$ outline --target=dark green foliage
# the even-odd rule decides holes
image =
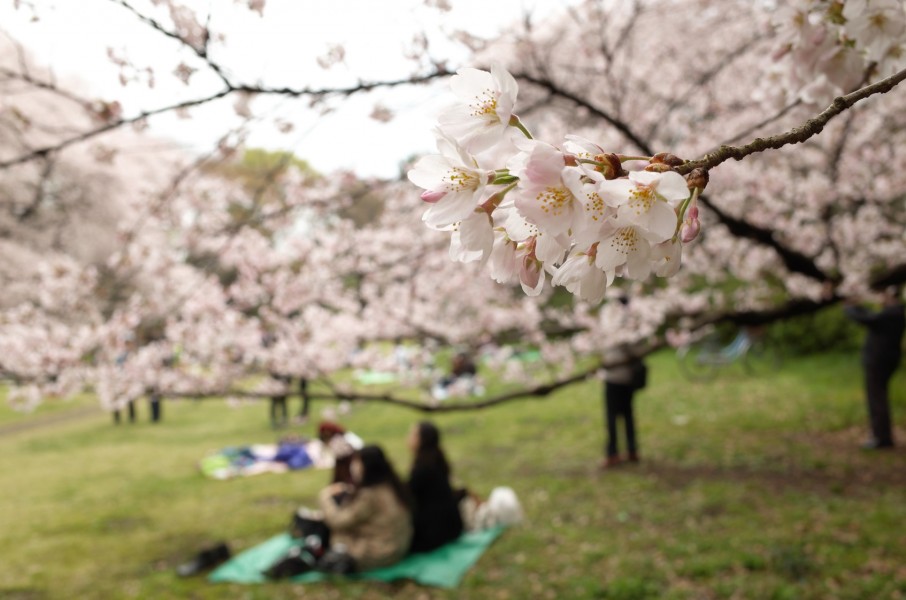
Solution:
[[[768,338],[775,345],[782,348],[785,356],[809,354],[828,351],[852,351],[859,348],[864,334],[860,327],[844,315],[842,306],[837,305],[809,315],[805,315],[772,324],[768,329]]]

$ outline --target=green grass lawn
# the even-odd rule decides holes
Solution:
[[[97,412],[101,410],[97,401],[94,397],[88,394],[81,394],[69,399],[56,401],[44,402],[28,410],[13,406],[3,400],[6,393],[6,386],[0,382],[0,436],[7,430],[33,427],[36,423],[44,421],[43,417],[52,417],[58,419],[65,419],[73,415],[79,415],[91,412]]]
[[[790,361],[772,378],[752,379],[733,367],[709,384],[689,384],[680,377],[672,355],[665,353],[651,359],[650,386],[636,398],[643,463],[602,473],[598,469],[603,439],[599,381],[571,387],[547,399],[517,402],[480,412],[437,416],[458,480],[484,494],[496,485],[509,485],[518,492],[527,514],[526,523],[503,534],[453,593],[427,589],[411,583],[231,586],[175,578],[174,568],[208,543],[226,539],[235,551],[252,546],[283,530],[295,506],[312,503],[329,476],[323,472],[300,472],[219,482],[200,477],[194,464],[208,452],[229,445],[274,441],[264,402],[231,407],[220,401],[166,403],[163,423],[148,424],[146,404],[140,404],[139,423],[114,427],[108,414],[95,412],[58,420],[52,409],[4,422],[44,424],[0,431],[0,598],[455,598],[594,598],[603,599],[684,598],[906,598],[906,452],[865,453],[856,448],[864,436],[865,416],[857,357],[832,355]],[[387,405],[357,405],[343,421],[367,440],[383,444],[400,468],[408,467],[404,436],[419,414]],[[906,377],[900,371],[892,392],[900,442],[905,442]],[[294,431],[311,434],[313,424]]]

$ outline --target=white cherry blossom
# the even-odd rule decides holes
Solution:
[[[608,283],[614,279],[608,276],[595,265],[595,255],[582,252],[577,252],[569,257],[565,262],[556,269],[551,280],[552,285],[562,286],[572,293],[589,302],[596,303],[600,302],[604,297]]]
[[[866,49],[868,60],[879,61],[887,52],[889,48],[899,42],[906,31],[906,14],[903,2],[899,0],[847,0],[843,7],[842,13],[846,20],[843,29],[848,37],[854,40],[858,46]]]
[[[639,280],[648,277],[651,271],[650,257],[652,244],[660,242],[665,239],[658,234],[641,227],[624,218],[617,217],[614,222],[614,230],[612,234],[600,242],[597,250],[596,265],[607,273],[613,273],[622,266],[621,273],[626,277]]]
[[[437,146],[440,154],[426,156],[420,159],[408,173],[409,180],[425,190],[421,198],[430,204],[422,218],[429,227],[441,228],[464,219],[472,213],[483,199],[488,183],[494,176],[493,171],[479,168],[478,161],[453,140],[441,132],[437,131]]]
[[[669,241],[669,240],[656,245],[651,249],[650,258],[653,270],[658,277],[671,277],[679,271],[681,265],[683,245],[680,241]]]
[[[494,241],[493,223],[490,215],[483,211],[477,211],[459,223],[453,236],[458,241],[465,253],[458,260],[462,262],[480,261],[483,266],[488,259],[493,249]]]
[[[507,131],[514,109],[518,91],[518,86],[514,78],[502,67],[496,64],[491,66],[491,72],[470,68],[460,69],[451,79],[450,85],[453,92],[465,103],[453,107],[442,114],[438,120],[442,129],[456,139],[471,152],[476,153],[486,149],[500,141]]]
[[[494,240],[491,254],[489,260],[489,269],[491,278],[500,283],[508,283],[514,280],[518,276],[519,266],[517,255],[517,243],[511,240],[506,234],[502,227],[494,231]]]
[[[522,168],[510,171],[520,177],[519,185],[514,192],[516,209],[542,231],[554,235],[566,234],[573,226],[578,212],[582,208],[576,195],[582,195],[581,172],[577,169],[565,166],[563,153],[548,144],[535,143]]]
[[[607,205],[618,207],[618,216],[623,220],[638,226],[653,235],[646,235],[657,241],[662,241],[672,237],[676,229],[677,219],[674,207],[689,196],[689,190],[683,177],[672,171],[660,173],[644,171],[629,172],[628,179],[603,180],[598,185],[598,192]]]

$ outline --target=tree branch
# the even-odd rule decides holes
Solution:
[[[734,61],[761,40],[762,36],[758,35],[746,41],[730,52],[721,56],[717,62],[708,69],[700,73],[687,88],[684,93],[673,98],[665,109],[661,111],[661,116],[653,121],[648,133],[648,139],[654,138],[660,128],[675,109],[686,104],[691,97],[700,92],[701,88],[724,70],[732,65]]]
[[[353,86],[332,88],[272,88],[247,85],[230,86],[210,95],[169,105],[155,109],[141,112],[135,116],[110,122],[57,143],[38,148],[14,158],[0,162],[1,169],[28,162],[108,132],[153,116],[206,104],[225,97],[234,92],[245,92],[254,94],[281,95],[291,97],[303,97],[322,98],[332,96],[348,96],[381,88],[388,88],[426,83],[438,78],[448,76],[449,72],[442,68],[423,76],[402,79],[373,82],[361,82]]]
[[[85,141],[127,125],[137,122],[152,116],[205,104],[228,95],[233,90],[225,89],[212,95],[201,98],[181,102],[156,109],[141,112],[133,117],[112,121],[94,129],[89,130],[57,143],[38,148],[14,158],[0,162],[0,170],[40,158],[64,149],[72,145]]]
[[[738,140],[746,138],[763,127],[772,123],[780,119],[795,108],[801,105],[801,99],[798,99],[782,108],[776,113],[749,127],[723,142],[718,148],[734,142]]]
[[[429,403],[399,397],[390,393],[378,394],[339,389],[327,381],[323,381],[330,389],[330,393],[309,393],[309,399],[360,401],[382,403],[427,413],[451,413],[486,409],[518,400],[543,399],[563,388],[586,380],[600,370],[626,365],[632,358],[607,362],[601,361],[582,371],[545,383],[501,394],[476,401],[458,401],[439,403]],[[841,298],[835,295],[818,301],[806,299],[794,299],[782,306],[762,311],[744,311],[713,315],[699,315],[692,330],[722,322],[728,322],[743,326],[761,325],[796,316],[813,313],[839,302]],[[200,399],[225,396],[259,398],[270,398],[274,393],[253,392],[240,390],[218,392],[203,392],[195,394],[174,393],[163,393],[165,397]],[[661,336],[638,351],[635,356],[644,357],[667,346],[666,342]],[[900,277],[906,281],[906,263],[896,270]],[[693,315],[676,315],[688,317]]]
[[[165,36],[177,41],[188,48],[202,60],[223,82],[228,87],[233,87],[221,66],[212,60],[209,55],[208,50],[210,38],[210,34],[206,25],[204,28],[205,33],[204,40],[204,44],[201,48],[194,45],[175,32],[168,29],[156,20],[143,14],[136,9],[124,0],[110,0],[110,1],[123,7],[132,13],[140,20]]]
[[[891,268],[870,278],[870,287],[877,290],[885,288],[889,286],[898,286],[906,283],[906,262],[897,266]]]
[[[743,219],[737,218],[725,212],[714,204],[707,196],[702,195],[698,197],[700,203],[714,214],[718,219],[734,236],[749,239],[774,250],[789,271],[801,274],[821,282],[838,280],[818,268],[813,259],[806,255],[784,245],[775,239],[773,231],[751,223]]]
[[[94,112],[91,102],[72,93],[57,87],[54,83],[43,81],[34,77],[26,71],[19,72],[0,66],[0,74],[12,79],[21,81],[37,88],[54,93],[54,94],[71,101],[78,105],[85,110],[90,112]]]
[[[626,123],[577,95],[562,88],[548,78],[534,76],[527,73],[513,73],[514,77],[526,81],[546,90],[554,96],[558,96],[586,109],[612,126],[644,153],[650,155],[654,153],[647,143]]]
[[[686,174],[697,168],[710,169],[732,158],[738,161],[750,155],[770,149],[779,149],[785,146],[803,142],[820,133],[830,120],[859,102],[873,95],[887,93],[906,79],[906,68],[894,75],[844,96],[838,97],[825,110],[802,125],[784,133],[766,138],[758,138],[743,146],[722,146],[715,152],[707,154],[701,159],[687,162],[674,169],[681,174]]]

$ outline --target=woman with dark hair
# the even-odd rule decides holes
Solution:
[[[424,552],[432,550],[458,538],[463,533],[463,523],[460,515],[458,498],[450,484],[450,468],[440,444],[440,431],[431,423],[426,421],[414,424],[409,437],[409,446],[414,456],[408,487],[414,502],[413,515],[414,531],[411,548],[411,552]]]
[[[325,522],[330,531],[330,551],[335,554],[348,555],[354,562],[354,568],[345,570],[365,570],[390,565],[398,561],[407,553],[412,537],[412,528],[409,495],[384,453],[378,446],[370,445],[364,447],[353,455],[350,467],[353,484],[335,483],[322,490],[319,498]]]
[[[334,473],[332,483],[343,482],[351,484],[352,480],[349,469],[354,452],[362,448],[365,444],[360,437],[353,433],[348,431],[339,424],[329,421],[322,421],[318,428],[318,438],[334,457]]]

